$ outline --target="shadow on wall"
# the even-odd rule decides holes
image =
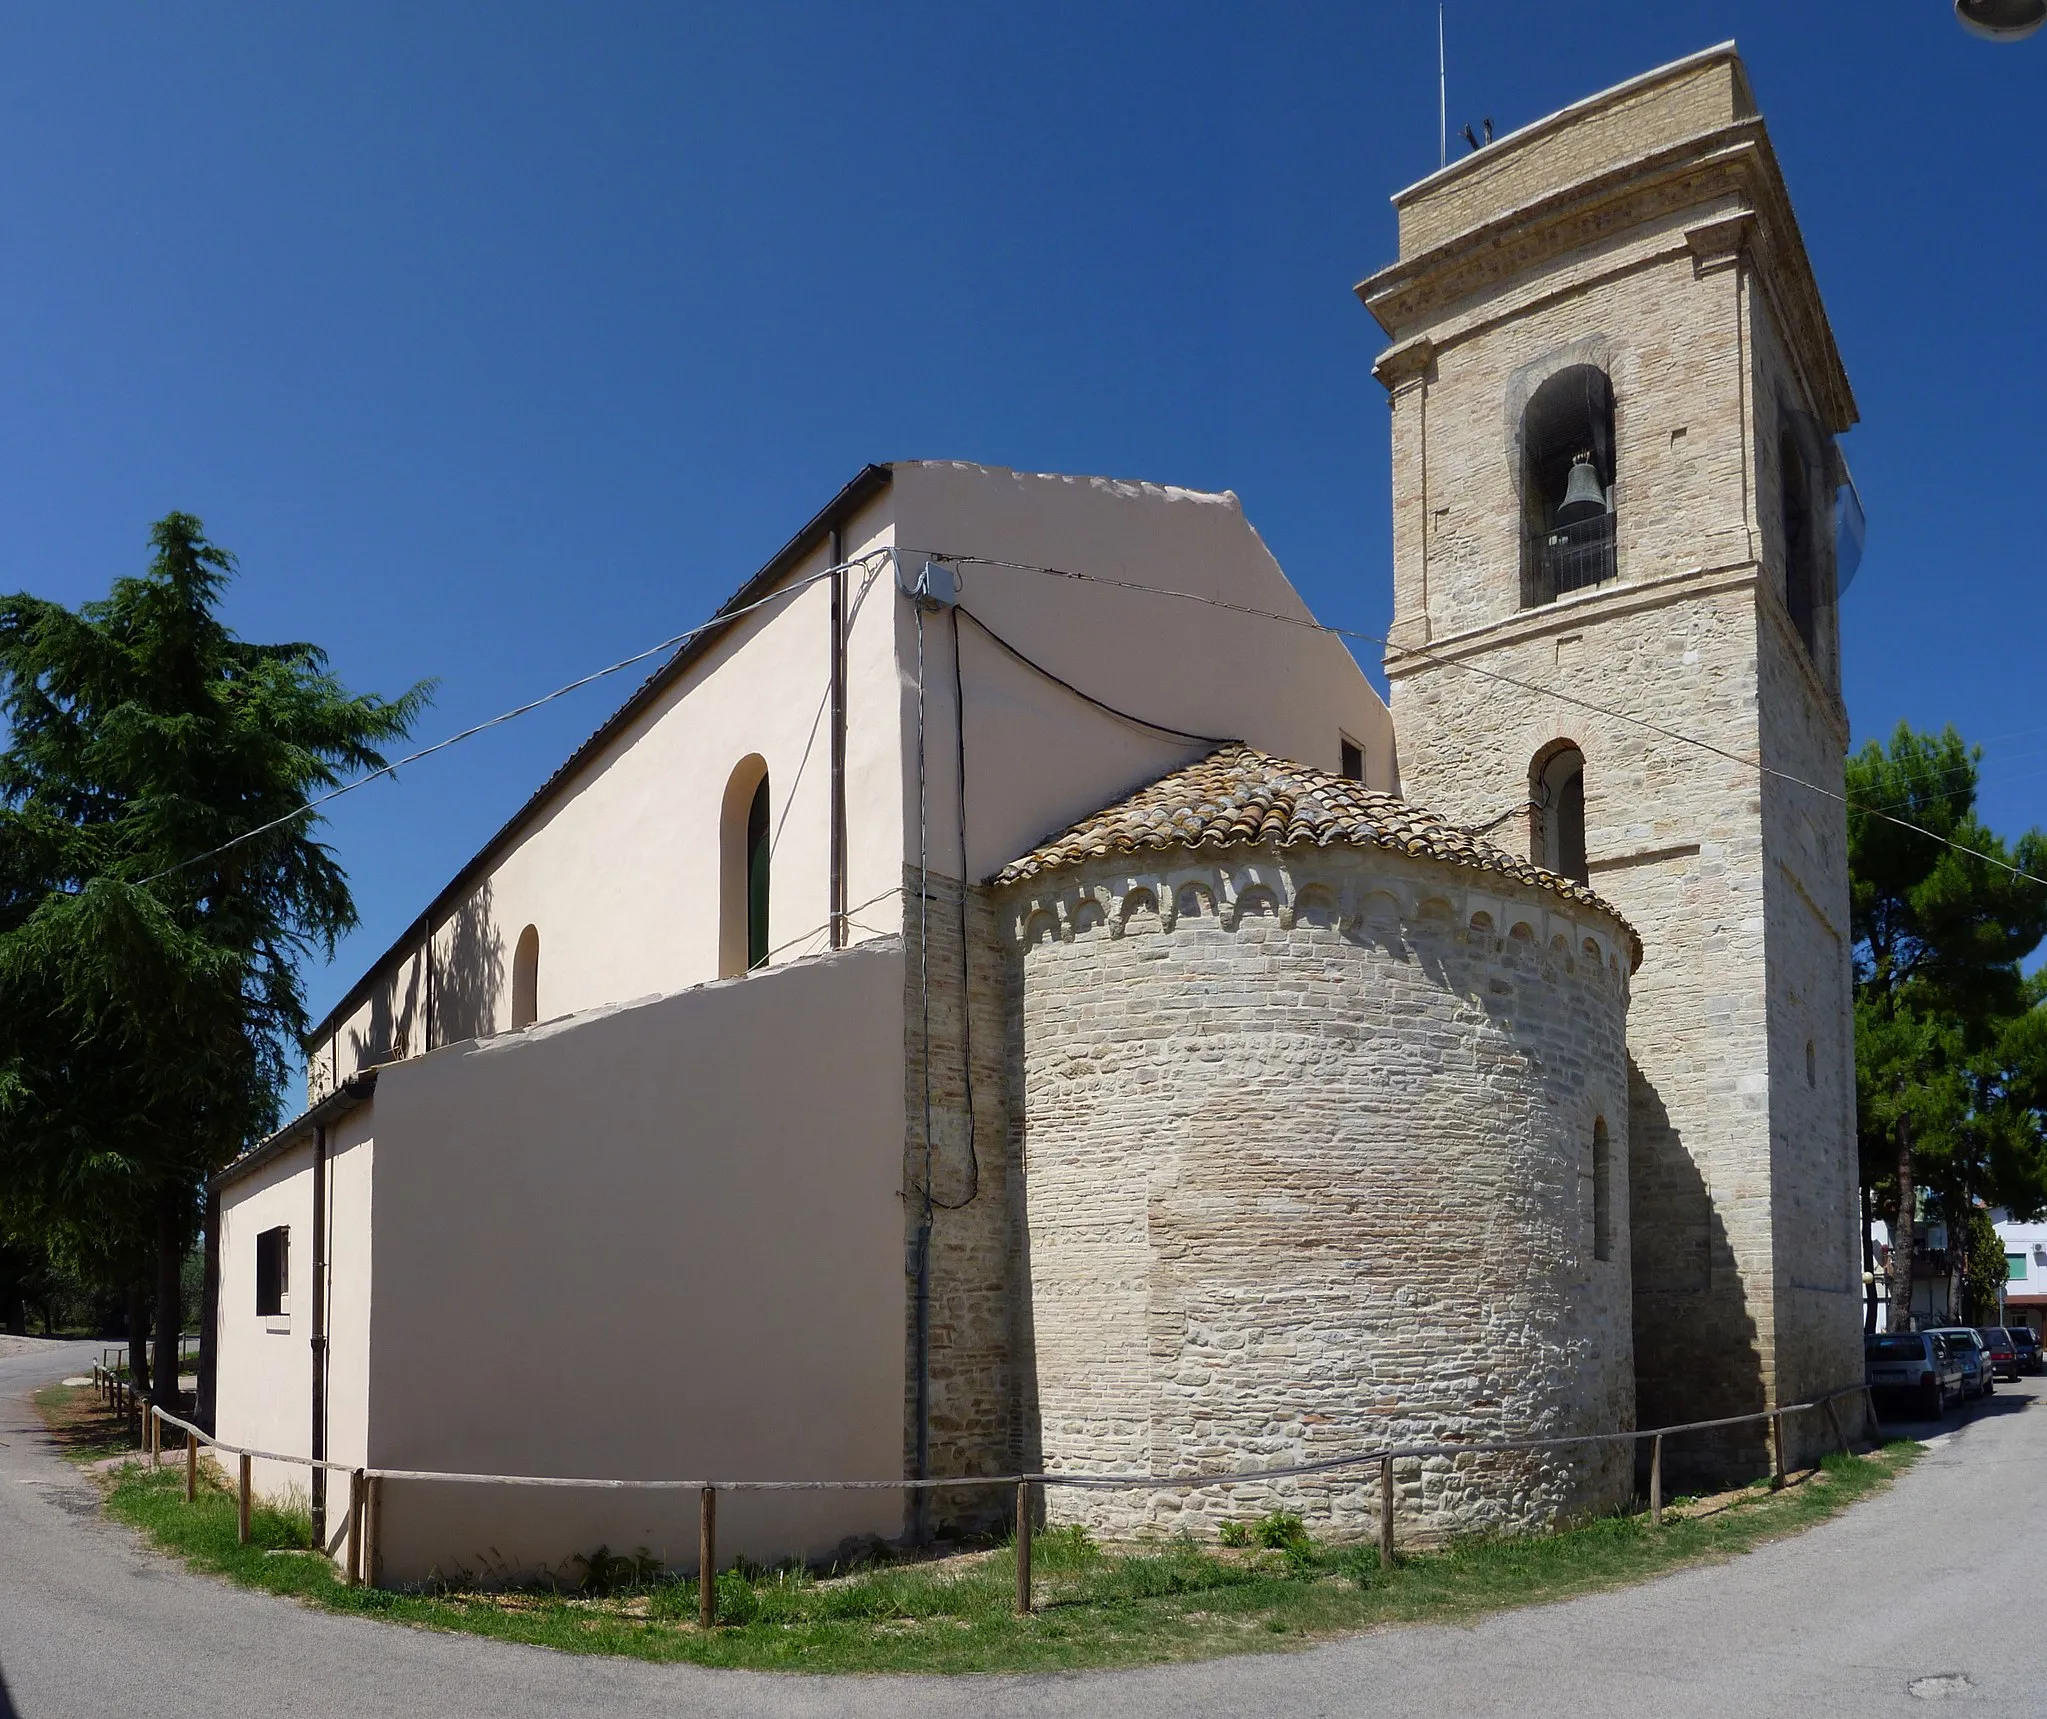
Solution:
[[[1629,1055],[1629,1189],[1638,1426],[1649,1427],[1755,1412],[1767,1406],[1759,1342],[1723,1222],[1707,1186],[1659,1094]],[[1680,1437],[1665,1446],[1666,1487],[1751,1478],[1768,1464],[1766,1422]],[[1638,1467],[1646,1477],[1649,1443],[1636,1445]]]
[[[368,1067],[411,1055],[423,1048],[421,978],[417,962],[411,962],[402,969],[407,981],[394,1013],[392,994],[379,987],[371,996],[369,1019],[364,1030],[350,1032],[354,1068]]]
[[[437,955],[434,977],[433,1040],[435,1047],[490,1035],[499,1029],[498,1013],[504,996],[506,963],[504,939],[496,924],[492,888],[487,880],[459,907],[444,927],[445,953]]]

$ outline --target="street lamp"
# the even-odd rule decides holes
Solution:
[[[1955,11],[1958,22],[1971,33],[1989,40],[2016,41],[2031,35],[2047,23],[2047,0],[1955,0]]]

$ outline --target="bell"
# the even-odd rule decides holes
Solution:
[[[1595,470],[1589,460],[1581,458],[1570,468],[1564,498],[1556,513],[1555,524],[1559,527],[1573,525],[1607,513],[1606,497]]]

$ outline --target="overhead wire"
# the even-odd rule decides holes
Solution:
[[[978,616],[961,604],[955,606],[954,613],[972,621],[983,634],[1016,661],[1095,708],[1126,723],[1169,736],[1202,742],[1211,746],[1227,744],[1236,737],[1199,734],[1147,719],[1118,708],[1081,689],[1030,657],[993,630]]]
[[[1396,657],[1414,658],[1455,669],[1637,727],[1680,744],[1690,746],[1760,774],[1806,790],[1843,806],[1919,835],[2017,877],[2046,885],[2047,880],[1993,855],[1954,841],[1882,808],[1861,805],[1842,793],[1687,733],[1550,686],[1544,686],[1419,647],[1395,645],[1382,636],[1359,629],[1325,623],[1306,615],[1287,615],[1202,594],[1045,565],[977,555],[933,556],[957,564],[1005,568],[1192,602],[1232,613],[1371,644]]]
[[[226,841],[140,880],[143,888],[228,851],[244,843],[305,816],[362,787],[527,714],[580,689],[647,660],[677,650],[696,637],[784,599],[813,584],[893,552],[882,548],[787,583],[752,603],[722,611],[698,625],[435,742],[306,801],[289,812],[240,833]]]

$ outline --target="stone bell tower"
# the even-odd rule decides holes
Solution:
[[[1857,414],[1771,145],[1731,43],[1630,80],[1488,145],[1398,194],[1399,258],[1357,289],[1392,341],[1375,366],[1392,409],[1395,604],[1387,657],[1404,793],[1592,884],[1639,928],[1645,949],[1630,1008],[1629,1186],[1638,1425],[1657,1425],[1774,1408],[1862,1379],[1845,819],[1840,801],[1848,727],[1838,679],[1836,510],[1853,499],[1833,440]],[[1672,1446],[1671,1462],[1706,1472],[1757,1456],[1762,1430]],[[1825,1439],[1824,1417],[1799,1416],[1787,1432],[1794,1456]]]

